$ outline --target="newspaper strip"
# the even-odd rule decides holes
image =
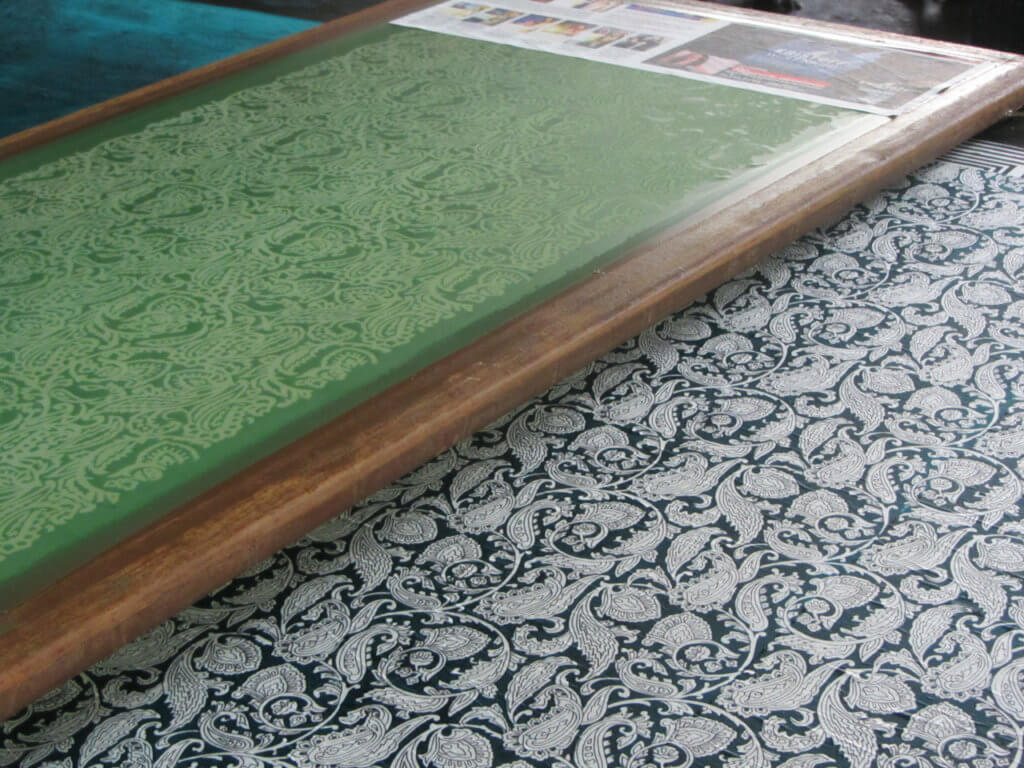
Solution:
[[[631,3],[624,0],[506,0],[497,6],[462,0],[449,0],[393,21],[400,25],[649,71],[722,84],[885,115],[896,114],[967,75],[977,64],[968,60],[885,45],[871,45],[830,34],[820,36],[782,26],[742,22],[650,3]]]

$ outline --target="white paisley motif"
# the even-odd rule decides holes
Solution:
[[[1024,177],[945,161],[922,170],[826,231],[815,232],[685,311],[663,322],[149,633],[1,726],[0,765],[171,768],[319,766],[422,768],[667,768],[671,766],[921,768],[1008,768],[1024,760],[1024,483],[1024,226]],[[184,205],[201,193],[184,187],[167,193]]]

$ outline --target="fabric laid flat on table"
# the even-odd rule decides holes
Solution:
[[[874,118],[832,107],[388,25],[312,46],[4,160],[0,174],[0,478],[0,610],[210,487],[583,278],[664,227],[749,184],[763,183],[782,164],[808,160],[814,145],[839,140]]]
[[[438,766],[442,768],[688,765],[773,766],[1007,766],[1019,764],[1024,720],[1024,588],[1024,484],[1024,152],[968,145],[858,208],[832,229],[811,234],[324,526],[39,701],[0,727],[0,765],[11,766]]]

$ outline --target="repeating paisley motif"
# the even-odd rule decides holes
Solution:
[[[743,768],[994,768],[1019,765],[1024,747],[1024,522],[1021,423],[1024,418],[1024,174],[945,161],[931,165],[853,212],[833,228],[811,234],[681,313],[676,314],[240,577],[2,724],[0,766],[171,768],[318,766],[422,768],[589,768],[721,765]]]
[[[851,116],[833,108],[394,26],[351,48],[329,49],[315,61],[127,133],[0,181],[3,239],[0,249],[0,572],[50,531],[59,531],[62,560],[72,557],[79,524],[89,534],[149,509],[190,480],[214,477],[238,457],[251,458],[297,437],[298,425],[343,407],[376,380],[461,342],[458,338],[578,271],[720,182],[786,155],[801,135],[824,135]],[[708,127],[733,126],[726,137]]]

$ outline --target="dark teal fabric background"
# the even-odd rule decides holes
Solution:
[[[374,768],[1010,768],[1021,764],[1024,721],[1024,479],[1024,399],[1024,174],[1024,153],[997,149],[993,161],[976,144],[917,172],[824,231],[814,232],[688,308],[658,323],[592,365],[267,560],[0,725],[0,765],[21,768]]]
[[[1,0],[0,5],[0,136],[11,134],[174,75],[244,51],[313,26],[313,22],[264,13],[172,0]]]

